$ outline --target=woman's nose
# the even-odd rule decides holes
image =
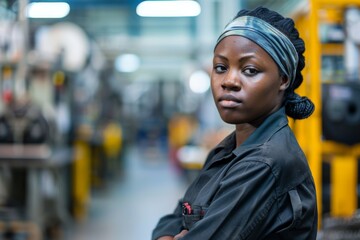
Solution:
[[[221,85],[223,89],[229,90],[238,91],[241,89],[241,84],[239,76],[237,71],[229,71],[227,75],[224,78]]]

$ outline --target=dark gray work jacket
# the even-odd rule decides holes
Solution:
[[[267,239],[275,240],[279,239],[294,240],[315,240],[317,232],[317,218],[316,195],[313,179],[306,159],[295,138],[290,128],[283,107],[266,119],[241,146],[236,148],[235,134],[233,133],[226,138],[214,149],[210,153],[203,168],[198,177],[190,186],[173,213],[162,217],[153,232],[152,240],[164,236],[174,236],[184,229],[190,230],[182,240],[224,240],[239,239],[256,240]]]

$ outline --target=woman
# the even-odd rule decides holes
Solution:
[[[293,92],[303,82],[301,71],[304,67],[304,42],[300,38],[293,21],[263,7],[251,11],[241,10],[227,26],[217,41],[214,52],[211,86],[216,106],[222,119],[226,122],[235,125],[235,131],[227,137],[211,151],[203,168],[198,177],[190,186],[174,212],[175,213],[162,217],[153,232],[153,239],[165,240],[180,239],[208,240],[249,239],[257,240],[264,239],[297,239],[316,240],[317,228],[317,213],[315,187],[307,161],[288,124],[286,115],[295,119],[308,118],[312,113],[315,107],[309,99],[297,95]]]

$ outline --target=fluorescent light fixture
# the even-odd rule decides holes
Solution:
[[[70,8],[69,4],[65,2],[32,2],[27,5],[27,10],[26,8],[27,13],[27,17],[32,18],[62,18],[68,15]]]
[[[197,70],[199,71],[196,71],[192,74],[191,75],[189,81],[189,86],[192,92],[193,91],[195,93],[200,93],[198,94],[205,93],[210,87],[210,79],[209,75],[205,72],[201,70]]]
[[[118,56],[115,61],[115,67],[117,71],[122,72],[128,72],[128,73],[136,71],[140,66],[140,60],[138,56],[134,54],[124,54],[119,56]]]
[[[201,12],[201,8],[198,2],[190,0],[174,0],[172,1],[144,1],[139,4],[136,9],[136,13],[140,16],[145,17],[191,17],[198,16]]]

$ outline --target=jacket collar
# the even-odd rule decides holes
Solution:
[[[256,145],[260,145],[264,143],[270,139],[275,133],[288,124],[288,120],[285,113],[285,108],[283,107],[278,110],[265,119],[263,123],[251,134],[241,146],[235,148],[236,144],[235,131],[228,136],[221,142],[217,146],[215,151],[218,152],[222,149],[226,152],[233,152],[237,157],[242,152],[245,147]]]

